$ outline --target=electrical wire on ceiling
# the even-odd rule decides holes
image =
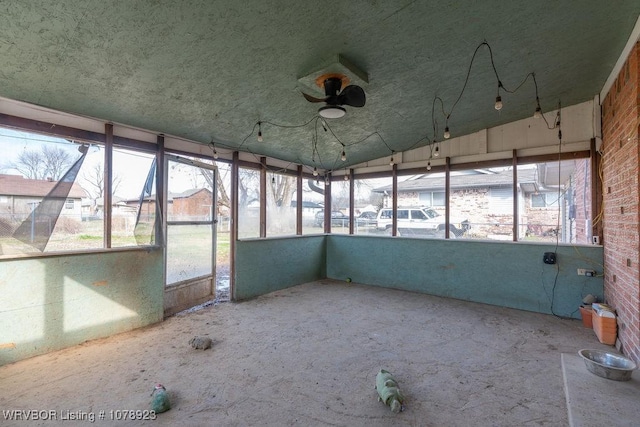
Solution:
[[[439,123],[436,114],[436,103],[439,101],[444,123],[443,141],[451,138],[452,134],[449,121],[461,101],[469,83],[474,63],[481,48],[487,47],[492,70],[496,80],[497,94],[494,106],[496,110],[501,110],[504,106],[501,93],[514,94],[520,90],[530,78],[533,82],[535,93],[534,118],[542,118],[550,130],[558,127],[558,118],[551,125],[541,110],[537,79],[534,72],[528,73],[516,87],[510,88],[504,85],[496,66],[492,48],[486,40],[476,47],[469,63],[462,88],[448,112],[442,98],[436,95],[433,100],[431,114],[431,135],[427,134],[421,137],[411,144],[400,147],[389,145],[379,131],[372,132],[360,140],[349,143],[342,140],[325,120],[319,115],[315,115],[304,123],[292,125],[285,125],[265,120],[259,120],[253,126],[250,133],[248,133],[237,147],[211,142],[213,146],[219,146],[234,151],[242,149],[251,136],[255,134],[257,128],[257,138],[258,142],[268,141],[268,132],[262,127],[266,125],[282,129],[298,129],[306,127],[313,123],[311,146],[314,172],[318,172],[318,166],[327,173],[342,167],[337,166],[346,161],[347,150],[346,149],[365,142],[374,136],[388,149],[391,155],[390,165],[394,164],[393,157],[395,153],[410,150],[425,142],[430,148],[429,166],[431,158],[439,155]],[[340,145],[341,149],[332,164],[323,164],[318,147],[318,130],[320,126],[334,138]],[[245,148],[250,154],[257,155],[254,151]],[[310,169],[312,165],[305,165]]]

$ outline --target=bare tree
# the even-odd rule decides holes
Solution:
[[[83,187],[91,196],[93,200],[103,197],[104,191],[104,171],[102,163],[96,163],[93,168],[83,174]],[[115,194],[122,181],[121,177],[115,174],[112,178],[112,193]]]
[[[296,188],[296,179],[295,177],[278,174],[273,174],[270,183],[270,191],[266,192],[272,197],[271,203],[275,206],[285,209],[289,209],[291,206],[291,201]]]
[[[59,147],[45,145],[39,151],[35,150],[26,150],[20,153],[16,162],[11,163],[11,167],[19,172],[27,178],[32,179],[46,179],[59,180],[66,172],[74,162],[72,155],[67,151]]]

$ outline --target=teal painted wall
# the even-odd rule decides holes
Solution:
[[[542,244],[458,240],[416,239],[365,236],[319,235],[238,241],[236,248],[235,299],[242,300],[299,284],[325,278],[344,280],[348,277],[357,283],[394,288],[550,314],[553,296],[553,312],[558,315],[579,318],[578,307],[586,293],[603,297],[603,277],[590,278],[576,275],[576,268],[593,269],[602,274],[603,249],[599,246],[558,246]],[[161,321],[163,317],[163,271],[161,250],[125,250],[61,256],[0,260],[0,365]],[[555,250],[558,254],[558,265],[543,265],[542,253]]]
[[[325,235],[316,236],[300,236],[280,238],[242,240],[236,243],[235,286],[234,299],[241,300],[254,297],[277,290],[312,281],[318,280],[326,277]]]
[[[87,340],[105,337],[160,321],[163,317],[163,263],[161,250],[139,250],[132,250],[5,260],[0,260],[0,365],[81,343]]]
[[[553,314],[580,318],[578,308],[584,296],[590,293],[603,299],[603,278],[578,276],[576,269],[581,268],[592,269],[602,276],[603,262],[603,248],[599,246],[558,246],[538,243],[473,241],[460,239],[452,240],[392,238],[386,237],[328,235],[327,240],[327,278],[342,280],[350,277],[354,282],[387,287],[550,314],[553,300]],[[543,252],[556,252],[558,260],[556,266],[542,263]]]

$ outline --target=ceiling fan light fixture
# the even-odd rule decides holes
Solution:
[[[328,119],[334,119],[343,117],[346,113],[345,109],[339,106],[334,106],[329,105],[322,107],[318,110],[318,114],[322,117]]]

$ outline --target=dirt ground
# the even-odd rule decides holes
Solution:
[[[388,289],[329,281],[319,281],[280,291],[242,303],[222,303],[174,316],[159,324],[0,367],[0,410],[52,411],[58,421],[7,421],[5,412],[0,420],[1,425],[90,425],[91,420],[67,421],[61,418],[93,416],[96,425],[293,426],[560,426],[568,424],[561,368],[561,353],[575,354],[581,348],[601,348],[592,331],[575,320]],[[395,414],[376,399],[375,377],[380,367],[392,371],[406,397],[405,411]],[[161,382],[168,390],[173,408],[151,420],[122,421],[125,411],[141,411],[133,417],[143,417],[150,406],[152,388]],[[213,338],[213,349],[193,350],[187,342],[196,335]]]

